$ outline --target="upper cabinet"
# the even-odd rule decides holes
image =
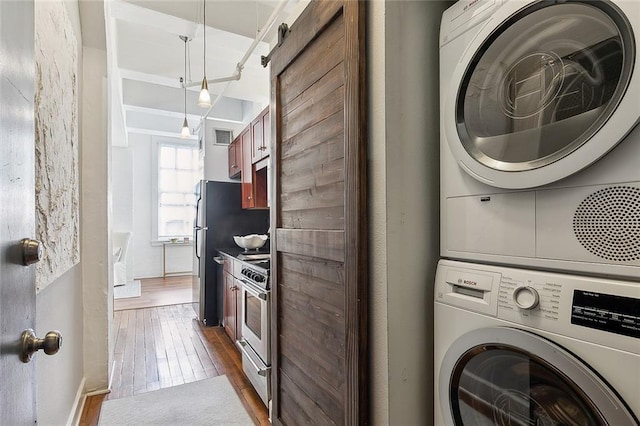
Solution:
[[[242,150],[241,137],[239,136],[229,145],[228,152],[228,174],[229,178],[236,178],[240,177],[241,168],[242,160]]]
[[[256,163],[269,156],[270,128],[270,121],[269,108],[267,106],[251,124],[252,134],[252,163]]]
[[[258,161],[262,158],[263,146],[263,125],[261,116],[259,116],[251,123],[252,139],[252,164]]]
[[[228,172],[230,178],[241,178],[242,200],[242,209],[262,209],[269,208],[267,175],[270,147],[270,121],[269,107],[267,107],[251,122],[229,146],[228,155]]]
[[[241,176],[242,208],[251,208],[255,207],[255,199],[253,194],[252,163],[251,158],[252,144],[251,129],[247,127],[240,136],[242,147]]]

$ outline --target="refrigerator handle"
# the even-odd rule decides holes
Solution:
[[[200,256],[198,252],[199,245],[198,244],[198,236],[200,228],[198,227],[196,227],[194,232],[195,235],[194,240],[195,238],[194,244],[195,254],[198,259],[200,259]]]
[[[199,231],[203,229],[199,221],[200,218],[199,213],[199,209],[202,198],[202,188],[198,194],[198,198],[196,202],[196,212],[194,224],[194,242],[195,254],[198,259],[202,258],[198,252],[199,245],[198,242],[198,237]]]
[[[202,198],[202,197],[199,193],[198,198],[196,204],[196,214],[195,218],[194,229],[196,228],[200,228],[201,224],[199,222],[199,217],[200,219],[199,213],[199,209]]]

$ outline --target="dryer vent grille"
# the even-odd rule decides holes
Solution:
[[[628,186],[617,186],[602,189],[590,195],[582,201],[574,213],[573,226],[574,232],[580,244],[593,254],[610,261],[621,262],[635,261],[640,259],[640,188]]]

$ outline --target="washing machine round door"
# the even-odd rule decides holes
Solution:
[[[639,424],[631,412],[612,389],[594,372],[575,357],[557,345],[541,337],[525,331],[506,327],[498,327],[476,330],[460,337],[447,351],[439,377],[439,387],[441,407],[446,423],[458,426],[507,425],[613,425],[622,426]]]
[[[577,0],[522,2],[517,0],[505,3],[488,21],[465,51],[453,72],[450,86],[442,88],[445,101],[443,123],[445,136],[456,160],[471,176],[485,183],[501,188],[530,188],[553,182],[581,170],[605,155],[637,125],[640,114],[638,99],[640,91],[640,61],[636,53],[637,41],[634,31],[640,32],[640,2],[633,1],[621,2]]]

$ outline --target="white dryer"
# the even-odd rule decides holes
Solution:
[[[640,0],[460,0],[443,14],[440,43],[441,125],[441,253],[443,257],[583,273],[609,275],[640,280],[640,125],[640,38]]]
[[[439,263],[435,282],[434,385],[434,424],[438,426],[531,425],[639,425],[640,409],[640,292],[637,283],[459,262],[443,260]]]

